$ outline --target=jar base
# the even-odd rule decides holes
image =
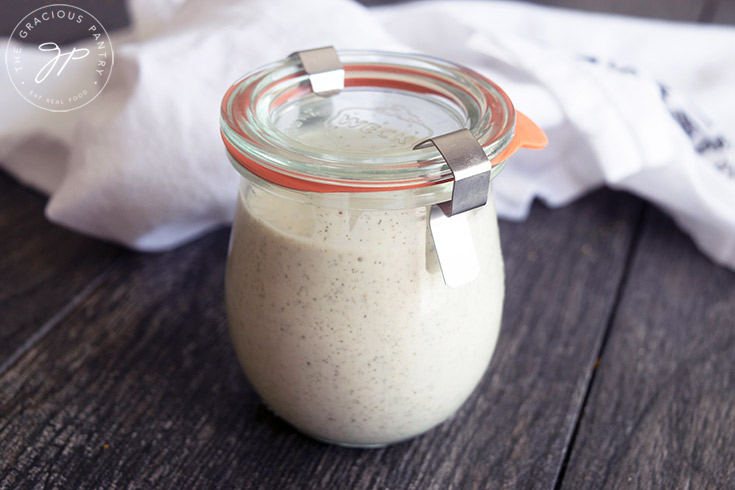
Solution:
[[[386,442],[376,443],[354,443],[339,441],[314,435],[296,428],[295,429],[300,433],[308,437],[323,443],[351,449],[379,449],[408,441],[419,437],[431,429],[417,434]]]
[[[296,432],[302,435],[322,443],[352,449],[378,449],[407,441],[414,438],[418,437],[434,428],[432,427],[422,432],[392,441],[377,443],[356,443],[346,442],[319,436],[299,428],[292,424],[287,420],[283,418],[280,414],[264,401],[262,401],[264,407],[275,416],[289,426]],[[446,419],[451,419],[454,414]]]
[[[342,442],[325,438],[320,437],[300,431],[298,431],[305,435],[322,443],[339,446],[344,448],[355,449],[378,449],[383,448],[389,445],[394,444],[393,442],[387,443],[368,444],[350,443]]]

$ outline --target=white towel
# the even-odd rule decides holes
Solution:
[[[636,193],[666,210],[712,259],[735,269],[735,155],[727,140],[735,138],[735,100],[730,93],[735,84],[735,30],[731,28],[635,19],[534,6],[515,2],[419,2],[369,9],[347,0],[164,1],[132,1],[133,29],[114,38],[115,64],[110,81],[99,97],[82,109],[54,114],[34,107],[17,95],[6,76],[0,83],[0,163],[17,178],[51,195],[46,212],[51,221],[144,251],[164,250],[185,242],[231,219],[238,178],[225,157],[218,126],[219,101],[230,83],[248,71],[300,49],[332,44],[342,49],[357,48],[424,52],[470,66],[499,83],[509,94],[517,107],[545,128],[551,142],[545,151],[519,151],[494,183],[499,215],[522,220],[536,196],[552,207],[563,205],[596,187],[607,185]]]

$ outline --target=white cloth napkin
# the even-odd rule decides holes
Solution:
[[[13,90],[7,77],[0,79],[0,163],[20,180],[51,195],[46,212],[51,220],[77,230],[145,251],[164,250],[185,242],[231,219],[238,177],[228,164],[218,130],[219,101],[230,83],[248,71],[300,49],[331,44],[343,48],[419,51],[473,67],[506,88],[515,105],[548,131],[550,146],[541,152],[520,150],[495,182],[498,213],[505,218],[523,219],[536,196],[552,207],[563,205],[596,187],[607,185],[636,193],[666,210],[712,259],[735,269],[735,156],[726,138],[735,138],[735,111],[731,91],[735,84],[735,29],[636,19],[540,7],[514,2],[417,2],[368,10],[348,0],[157,1],[132,1],[133,30],[113,38],[115,62],[110,82],[100,96],[82,109],[53,114],[31,106]]]

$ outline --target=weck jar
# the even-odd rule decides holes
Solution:
[[[226,92],[221,107],[221,131],[230,161],[242,177],[226,266],[226,307],[233,345],[248,380],[270,409],[302,432],[321,440],[349,446],[380,446],[419,435],[450,417],[472,393],[489,365],[499,333],[504,293],[503,264],[489,180],[497,174],[508,156],[519,147],[539,148],[545,144],[544,133],[515,109],[507,95],[491,81],[470,70],[445,61],[422,56],[381,52],[335,51],[327,48],[299,53],[245,75]],[[463,154],[467,134],[486,160],[487,183],[479,189],[484,204],[454,215],[438,206],[459,200],[459,174],[446,155]],[[439,140],[420,142],[464,130],[465,139],[446,141],[443,152]]]

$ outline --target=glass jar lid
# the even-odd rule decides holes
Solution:
[[[358,192],[393,191],[433,186],[450,182],[453,178],[449,167],[435,147],[414,150],[416,144],[426,139],[463,128],[470,130],[492,162],[494,176],[507,156],[520,146],[541,147],[545,142],[535,145],[515,139],[517,122],[534,124],[515,110],[508,96],[494,83],[472,70],[441,60],[424,56],[383,52],[340,51],[339,56],[344,69],[344,90],[329,96],[316,95],[312,90],[309,78],[298,58],[293,56],[261,68],[241,78],[226,92],[221,107],[221,129],[223,140],[236,165],[269,182],[295,190],[317,192]]]

